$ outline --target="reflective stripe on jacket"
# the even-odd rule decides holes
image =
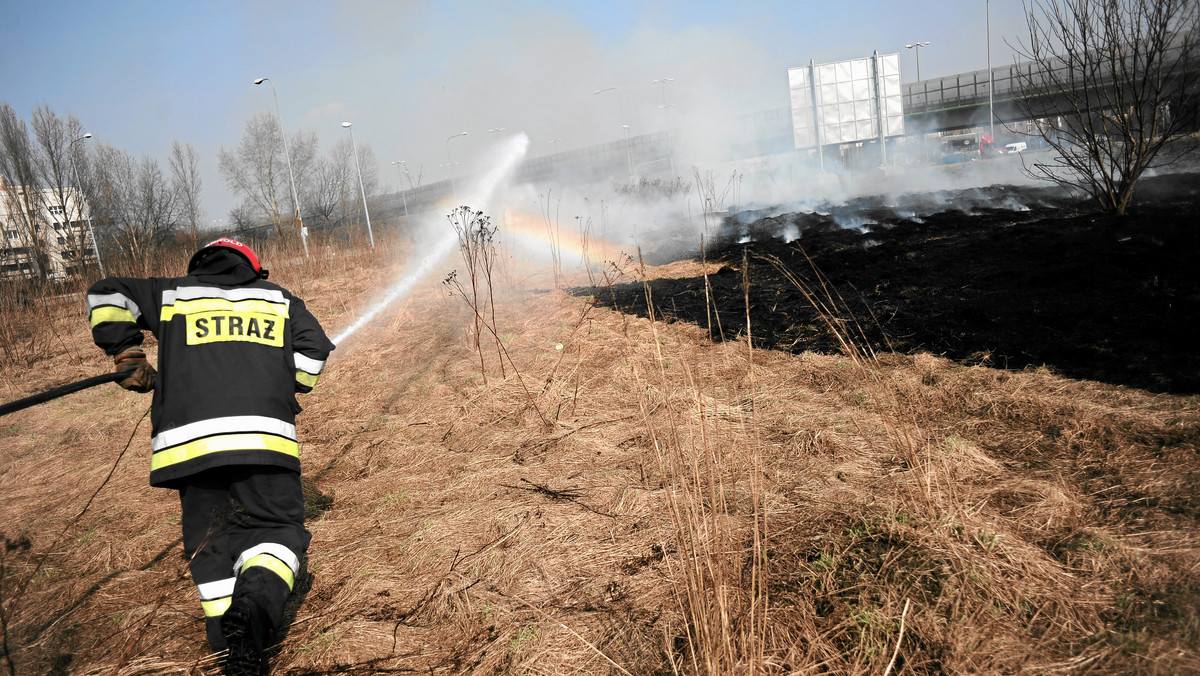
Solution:
[[[301,471],[294,421],[300,408],[294,395],[312,390],[334,346],[302,301],[277,285],[257,278],[242,284],[214,284],[192,276],[173,278],[105,278],[88,289],[87,304],[94,341],[110,355],[141,344],[146,329],[158,339],[158,377],[153,395],[151,485],[162,486],[189,475],[223,465],[274,465]]]

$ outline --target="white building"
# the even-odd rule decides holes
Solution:
[[[74,188],[66,188],[66,205],[60,204],[55,191],[51,189],[38,189],[33,195],[26,195],[26,187],[9,185],[0,176],[0,279],[47,276],[52,279],[63,279],[82,273],[83,265],[96,265],[87,222],[89,207]],[[39,265],[39,249],[43,263]],[[40,269],[44,264],[46,271]]]

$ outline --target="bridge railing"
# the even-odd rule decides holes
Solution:
[[[993,68],[991,83],[986,69],[910,83],[903,87],[904,110],[909,114],[970,105],[979,105],[987,101],[991,86],[993,101],[1009,100],[1023,96],[1044,94],[1071,87],[1070,66],[1066,61],[1056,60],[1048,72],[1033,62],[1027,61]],[[1087,78],[1091,84],[1111,82],[1115,72],[1136,73],[1138,68],[1134,59],[1146,57],[1152,50],[1120,54],[1116,63],[1102,57],[1096,59],[1095,70]],[[1166,71],[1174,73],[1174,66],[1179,59],[1184,59],[1183,68],[1195,68],[1194,47],[1189,47],[1181,38],[1162,52],[1162,59],[1168,66]],[[1083,66],[1077,64],[1074,69],[1082,72]]]

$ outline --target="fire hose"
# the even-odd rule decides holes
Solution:
[[[42,403],[85,389],[109,382],[115,382],[127,377],[128,373],[118,372],[112,372],[69,383],[28,397],[4,404],[0,404],[0,416],[27,408]],[[314,483],[306,477],[302,477],[301,481],[305,494],[305,500],[323,512],[332,503],[332,498],[321,493]]]
[[[0,416],[24,409],[39,404],[85,389],[110,382],[115,382],[128,376],[128,373],[112,372],[88,378],[47,390],[37,394],[4,404],[0,404]]]

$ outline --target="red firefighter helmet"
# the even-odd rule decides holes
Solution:
[[[221,237],[210,242],[196,252],[191,258],[186,272],[191,273],[197,266],[205,254],[216,248],[228,248],[240,254],[251,266],[260,277],[266,278],[267,272],[261,265],[256,254],[249,246],[237,240],[226,237]]]

